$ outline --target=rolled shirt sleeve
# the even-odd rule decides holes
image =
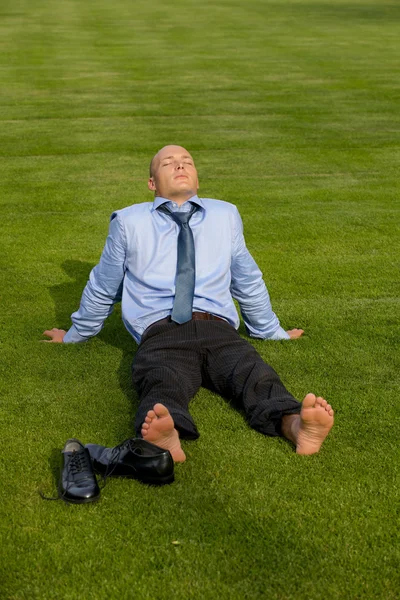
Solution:
[[[125,268],[126,252],[126,242],[125,233],[117,213],[113,213],[111,220],[108,236],[99,263],[92,270],[87,284],[83,292],[79,309],[71,315],[72,325],[64,338],[64,343],[77,343],[85,341],[99,333],[103,326],[105,320],[111,313],[116,302],[120,301]]]
[[[272,308],[268,291],[263,280],[261,272],[246,246],[244,238],[242,221],[237,210],[234,226],[234,230],[231,269],[231,295],[238,301],[243,319],[248,333],[252,337],[264,339],[278,340],[291,339],[286,331],[281,327],[278,319]]]

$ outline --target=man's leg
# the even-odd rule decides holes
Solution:
[[[231,398],[244,409],[247,418],[251,427],[267,435],[283,435],[296,445],[296,451],[301,454],[311,454],[318,451],[333,424],[333,410],[323,398],[318,398],[309,393],[301,404],[289,393],[274,370],[264,362],[252,345],[239,336],[237,332],[226,324],[218,322],[206,322],[201,324],[204,341],[202,346],[207,349],[203,366],[203,385],[210,387],[225,397]]]
[[[140,402],[135,421],[135,431],[146,439],[169,450],[176,462],[184,461],[185,456],[181,448],[179,438],[197,439],[199,435],[197,428],[188,410],[188,404],[201,385],[201,368],[199,351],[192,334],[193,326],[192,322],[178,327],[174,322],[160,325],[154,325],[144,337],[135,357],[132,367],[133,382],[139,394]]]

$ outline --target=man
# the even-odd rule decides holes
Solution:
[[[155,196],[154,201],[135,205],[113,213],[108,237],[99,264],[93,269],[83,293],[79,310],[71,316],[73,324],[69,331],[54,329],[43,332],[54,342],[74,343],[85,341],[99,332],[114,303],[122,299],[122,317],[125,325],[139,345],[132,368],[133,382],[139,394],[140,403],[135,424],[137,434],[156,445],[169,450],[175,462],[183,462],[186,458],[179,439],[196,439],[199,434],[188,410],[188,403],[202,385],[232,399],[243,407],[250,426],[267,435],[282,435],[294,443],[298,454],[317,453],[333,424],[333,409],[323,398],[308,393],[301,405],[287,391],[277,375],[261,358],[252,346],[237,334],[239,320],[232,298],[238,301],[247,330],[252,337],[277,340],[298,338],[304,333],[300,328],[285,332],[273,312],[261,272],[246,248],[239,213],[234,205],[217,200],[197,197],[198,178],[192,155],[183,147],[171,145],[163,148],[152,158],[148,186]]]

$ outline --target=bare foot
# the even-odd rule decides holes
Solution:
[[[321,446],[333,425],[334,419],[334,411],[324,398],[316,396],[310,393],[306,395],[302,403],[301,411],[299,415],[287,415],[282,418],[282,431],[284,435],[296,445],[296,453],[304,455],[309,455],[319,452]]]
[[[174,422],[167,408],[162,403],[156,403],[152,410],[149,410],[142,426],[141,433],[144,439],[170,451],[174,462],[184,462],[186,458],[185,454],[181,447],[178,431],[174,427]]]
[[[313,454],[319,451],[322,444],[333,425],[334,421],[334,411],[324,398],[315,396],[314,394],[307,394],[303,400],[298,431],[297,434],[296,453],[301,454]]]

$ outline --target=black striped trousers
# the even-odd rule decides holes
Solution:
[[[165,405],[172,415],[176,428],[183,439],[195,439],[199,437],[199,432],[188,410],[189,403],[201,385],[233,401],[242,408],[251,427],[267,435],[281,435],[281,420],[283,415],[299,413],[301,406],[286,389],[273,369],[264,362],[253,346],[240,336],[234,328],[225,321],[201,320],[178,325],[173,322],[152,325],[145,333],[133,362],[132,369],[133,383],[139,394],[140,404],[136,415],[135,428],[138,435],[148,410],[159,402]]]

